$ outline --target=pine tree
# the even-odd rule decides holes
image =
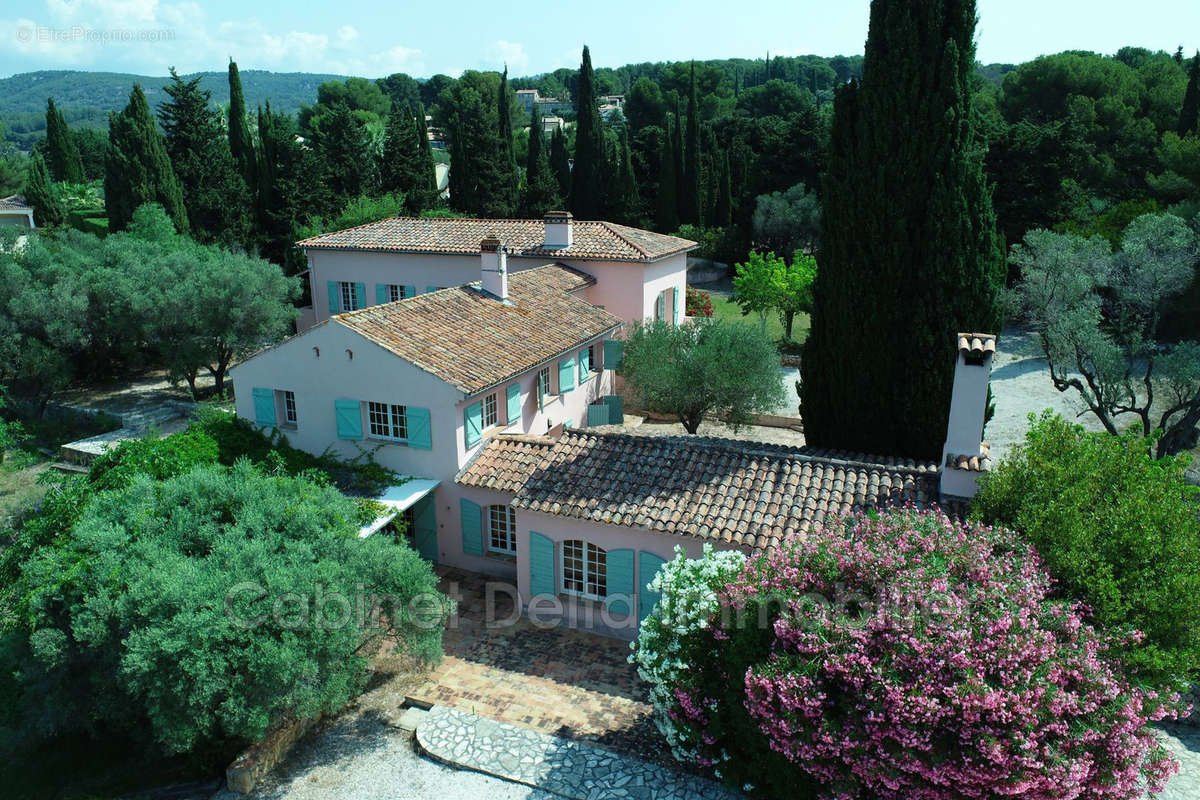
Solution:
[[[1200,133],[1200,51],[1198,51],[1192,60],[1189,71],[1189,79],[1187,85],[1178,128],[1179,136],[1186,136],[1190,134]]]
[[[516,211],[520,176],[517,169],[513,141],[511,108],[507,76],[507,66],[505,66],[498,89],[497,104],[497,131],[499,142],[498,164],[499,182],[497,189],[498,198],[497,202],[502,210],[500,216],[509,217]]]
[[[700,142],[699,119],[694,62],[691,66],[691,72],[686,133],[687,142],[684,162],[683,185],[680,199],[680,217],[682,222],[697,225],[702,225],[700,193]]]
[[[364,124],[354,115],[345,103],[337,102],[326,114],[322,115],[319,126],[313,137],[316,151],[322,164],[324,178],[334,206],[326,211],[337,212],[349,201],[362,195],[373,193],[377,185],[377,171]]]
[[[665,233],[673,233],[679,229],[678,205],[676,190],[677,182],[676,169],[677,159],[674,151],[678,122],[668,117],[667,128],[662,139],[660,158],[659,192],[657,197],[656,220],[658,230]]]
[[[593,71],[589,48],[584,46],[578,84],[575,158],[572,173],[569,207],[576,218],[589,220],[602,218],[606,188],[604,184],[604,165],[605,149],[603,133],[596,97]]]
[[[675,104],[675,112],[673,132],[672,150],[674,185],[673,189],[676,205],[676,216],[679,223],[685,222],[684,214],[685,210],[684,194],[686,189],[685,184],[685,165],[684,140],[683,136],[684,122],[679,101],[677,96]]]
[[[380,190],[385,193],[400,192],[405,195],[405,206],[408,213],[416,215],[433,204],[435,175],[427,138],[423,133],[425,129],[423,108],[414,109],[397,106],[390,115],[386,126],[382,160],[380,166]]]
[[[561,204],[558,183],[553,173],[545,146],[540,116],[535,110],[533,123],[531,122],[525,178],[525,188],[521,199],[520,214],[527,218],[540,218],[548,211],[558,209]]]
[[[109,114],[109,142],[106,150],[104,192],[110,232],[122,231],[131,220],[135,210],[144,203],[156,202],[162,205],[181,233],[188,231],[188,222],[182,192],[160,133],[152,116],[140,85],[135,84],[128,105],[119,113]]]
[[[250,132],[248,128],[244,97],[237,64],[231,58],[228,69],[228,79],[230,95],[228,130],[230,149],[241,175],[248,186],[256,185],[256,158]]]
[[[556,127],[551,138],[550,159],[551,167],[558,184],[560,198],[569,198],[572,179],[572,172],[565,134],[560,127]]]
[[[961,331],[997,331],[1001,319],[997,299],[1005,274],[1004,255],[982,166],[983,149],[973,128],[971,81],[974,70],[975,1],[944,3],[931,0],[873,0],[862,80],[840,88],[836,97],[828,172],[823,182],[824,226],[821,268],[815,284],[812,326],[803,361],[802,408],[807,442],[816,446],[915,458],[939,458],[946,431],[955,359],[955,333]]]
[[[451,172],[450,203],[455,210],[490,218],[509,217],[514,212],[511,195],[504,183],[500,139],[494,114],[495,106],[489,101],[486,106],[479,93],[472,87],[461,85],[456,87],[457,95],[451,129]]]
[[[66,218],[62,205],[54,193],[52,182],[47,166],[40,152],[34,150],[30,158],[30,164],[23,191],[26,202],[33,209],[35,226],[43,227],[56,226],[64,223]]]
[[[61,112],[56,107],[52,98],[48,98],[46,116],[46,150],[47,166],[53,180],[61,182],[80,183],[85,179],[80,153],[73,136]]]
[[[730,163],[728,151],[726,149],[721,157],[721,166],[719,178],[716,190],[712,214],[711,225],[715,227],[729,227],[732,223],[732,208],[731,175]]]
[[[250,192],[238,170],[224,138],[217,113],[211,106],[211,92],[200,89],[200,76],[184,82],[172,66],[170,73],[172,81],[164,87],[170,99],[159,107],[158,116],[164,132],[166,149],[179,182],[193,232],[202,242],[219,242],[227,246],[244,245],[248,242],[252,201]]]

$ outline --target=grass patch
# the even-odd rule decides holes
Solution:
[[[807,338],[810,325],[809,314],[799,314],[795,317],[793,325],[793,336],[791,342],[784,340],[784,327],[777,314],[770,314],[767,319],[767,331],[769,336],[780,344],[782,352],[791,352]],[[713,318],[722,320],[756,325],[760,324],[757,315],[744,316],[740,307],[729,299],[729,296],[711,292],[711,300],[713,308]]]

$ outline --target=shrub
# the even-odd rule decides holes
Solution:
[[[88,472],[88,480],[96,490],[117,489],[126,487],[139,475],[146,475],[157,480],[163,480],[188,471],[196,465],[216,464],[218,460],[218,446],[214,438],[199,430],[187,430],[162,439],[152,436],[122,442],[94,460]]]
[[[271,723],[287,713],[304,718],[335,711],[361,691],[367,675],[368,644],[395,635],[408,653],[424,661],[439,658],[444,603],[430,565],[409,548],[386,537],[357,538],[356,505],[334,489],[299,478],[266,474],[247,461],[230,468],[209,464],[160,482],[143,475],[124,488],[99,494],[85,508],[70,532],[37,549],[21,566],[18,587],[20,629],[4,637],[0,663],[15,665],[16,700],[0,711],[8,741],[65,733],[118,733],[141,739],[163,753],[184,753],[220,742],[248,743],[261,737]],[[374,597],[388,598],[378,615],[372,605]]]
[[[1022,532],[1042,555],[1061,592],[1090,606],[1095,623],[1117,630],[1138,629],[1146,636],[1128,655],[1129,663],[1138,670],[1138,680],[1151,684],[1200,675],[1200,509],[1197,490],[1183,481],[1188,457],[1156,460],[1149,456],[1153,443],[1130,433],[1120,437],[1091,433],[1047,412],[1032,421],[1025,440],[986,477],[972,507],[972,516],[984,523],[1009,526]]]
[[[633,651],[651,685],[658,719],[671,733],[677,750],[701,764],[712,764],[731,785],[751,785],[772,796],[836,798],[946,798],[1016,796],[1024,798],[1140,798],[1145,782],[1157,791],[1177,768],[1146,723],[1176,715],[1175,699],[1129,685],[1114,654],[1124,643],[1087,625],[1080,606],[1050,598],[1050,581],[1032,548],[1009,530],[954,522],[940,513],[904,509],[831,521],[787,542],[775,553],[757,555],[724,587],[721,568],[702,564],[691,569],[719,599],[696,604],[697,587],[664,581],[661,609],[645,624]],[[663,661],[678,662],[676,670],[655,669]],[[684,572],[673,564],[667,576]]]
[[[694,288],[689,286],[686,290],[686,315],[689,317],[709,317],[713,316],[714,310],[712,305],[711,296],[709,292]]]

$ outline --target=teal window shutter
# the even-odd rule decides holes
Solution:
[[[472,555],[483,555],[482,510],[480,506],[464,498],[460,498],[462,541],[463,552]]]
[[[427,286],[426,289],[426,293],[430,293],[434,292],[438,290],[438,287],[434,286]]]
[[[665,292],[660,292],[657,297],[655,306],[656,312],[656,320],[665,320]]]
[[[638,597],[639,623],[647,618],[657,605],[660,598],[660,593],[649,590],[648,585],[653,579],[661,566],[667,562],[655,554],[640,550],[638,554],[638,568],[639,578]]]
[[[587,425],[590,427],[609,424],[610,416],[609,406],[605,403],[593,404],[587,407]]]
[[[539,533],[530,531],[530,552],[529,561],[530,575],[529,590],[532,597],[552,596],[556,595],[556,575],[555,544],[551,539]]]
[[[334,281],[327,281],[328,302],[330,313],[335,314],[340,313],[340,292],[338,282]]]
[[[483,427],[482,420],[482,403],[478,402],[467,406],[464,410],[464,425],[465,445],[468,449],[473,447],[481,441]]]
[[[361,405],[358,400],[338,399],[335,402],[335,414],[337,426],[338,439],[363,439],[363,432],[361,410]]]
[[[507,420],[510,425],[521,422],[521,397],[520,386],[517,382],[508,386],[506,392],[507,416]]]
[[[605,602],[610,612],[622,615],[632,614],[632,604],[635,590],[634,581],[634,552],[631,548],[621,550],[608,550],[606,556],[606,569],[607,589]]]
[[[559,361],[559,394],[564,394],[573,390],[575,385],[574,381],[575,377],[575,359],[572,357]]]
[[[267,388],[255,387],[252,391],[254,405],[255,421],[259,426],[272,427],[277,424],[276,416],[275,395],[273,390]]]
[[[591,366],[590,361],[590,349],[585,349],[580,351],[579,358],[579,382],[581,385],[589,379]]]
[[[366,307],[366,288],[364,283],[355,283],[353,288],[355,304],[356,309],[360,309]]]
[[[619,395],[608,395],[603,398],[608,411],[608,424],[621,425],[624,423],[623,406],[623,396]]]
[[[405,298],[416,297],[417,293],[416,287],[412,285],[405,285]]]
[[[619,340],[605,340],[603,347],[604,369],[616,370],[620,365],[623,355],[623,342]]]
[[[676,325],[680,324],[681,318],[680,289],[677,287],[672,290],[673,302],[673,318]]]
[[[407,430],[407,442],[410,447],[427,450],[432,450],[430,414],[430,409],[407,406],[405,411]]]
[[[436,564],[438,555],[437,536],[436,507],[434,495],[431,493],[416,503],[413,508],[413,528],[414,540],[418,553],[424,558]]]
[[[376,304],[384,304],[388,302],[388,288],[386,284],[375,284],[376,292]]]

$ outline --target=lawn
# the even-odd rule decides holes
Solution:
[[[728,295],[716,292],[711,292],[711,297],[714,313],[714,318],[723,320],[756,324],[760,324],[757,315],[743,316],[741,309],[738,305],[730,300]],[[797,314],[793,324],[793,342],[802,343],[807,336],[810,324],[809,314]],[[778,314],[772,313],[767,317],[767,331],[772,339],[782,344],[784,330]]]

